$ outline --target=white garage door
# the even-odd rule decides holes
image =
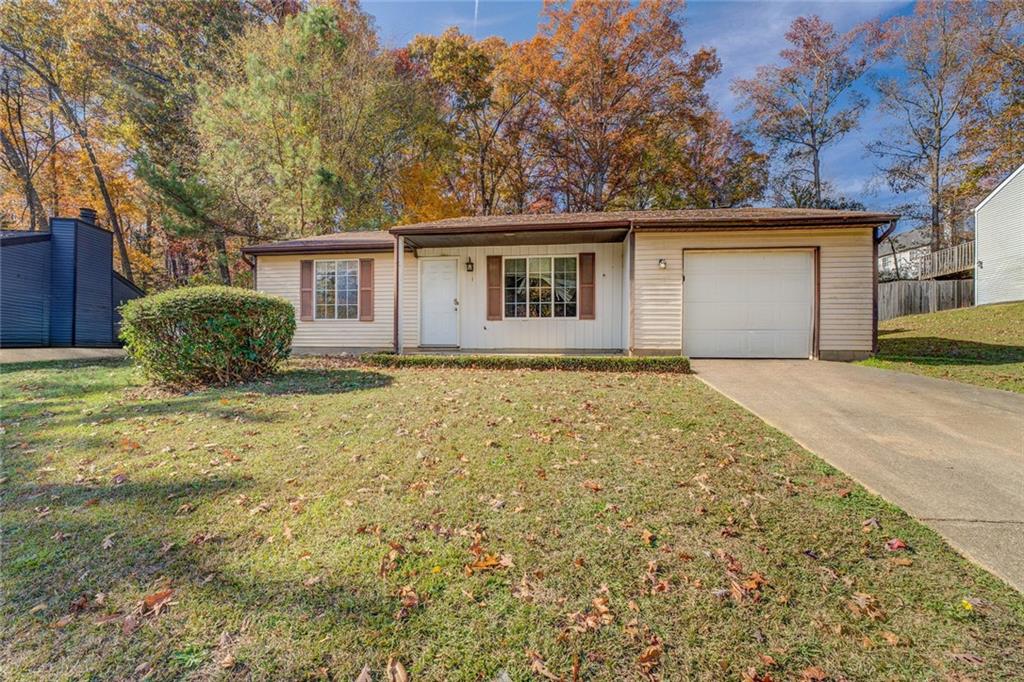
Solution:
[[[685,354],[692,357],[805,358],[811,356],[814,296],[813,253],[805,250],[693,251],[684,252],[683,342]]]

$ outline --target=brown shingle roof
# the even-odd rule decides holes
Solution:
[[[894,214],[874,212],[812,209],[762,208],[732,208],[728,209],[703,209],[531,214],[459,217],[394,227],[391,232],[398,235],[461,233],[508,230],[549,229],[578,229],[623,226],[633,225],[635,229],[707,229],[752,227],[757,228],[869,226],[881,224],[897,218]]]
[[[275,243],[247,246],[242,249],[245,254],[266,254],[313,253],[330,251],[377,252],[393,250],[394,235],[467,234],[494,232],[561,231],[632,227],[637,231],[817,228],[836,228],[852,226],[875,226],[897,219],[897,215],[878,212],[772,208],[731,208],[727,209],[703,209],[500,215],[460,217],[393,227],[390,231],[355,231],[308,237]]]
[[[245,254],[272,254],[311,253],[331,251],[372,252],[393,251],[395,238],[386,230],[378,231],[354,231],[307,237],[280,242],[242,247]]]

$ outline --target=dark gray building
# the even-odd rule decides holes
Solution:
[[[140,289],[112,269],[112,233],[96,225],[94,210],[82,209],[79,218],[51,218],[49,232],[3,231],[0,235],[0,347],[49,346],[116,346],[120,318],[117,308],[126,301],[144,295]]]

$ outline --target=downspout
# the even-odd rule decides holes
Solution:
[[[401,318],[400,314],[401,306],[401,299],[400,286],[403,273],[404,251],[404,237],[396,234],[395,239],[394,252],[395,266],[394,268],[395,276],[393,306],[393,350],[397,354],[402,353],[401,330]]]
[[[873,303],[872,326],[872,354],[877,354],[879,349],[878,340],[878,309],[879,305],[878,284],[878,246],[881,242],[892,234],[896,227],[896,219],[890,221],[888,227],[880,234],[877,232],[878,228],[874,228],[872,271],[873,279]]]
[[[627,351],[628,355],[633,356],[635,345],[635,240],[634,221],[630,220],[628,232],[626,238],[629,256],[627,265],[628,269],[628,284],[629,288],[628,303],[629,307],[628,316],[628,346]]]

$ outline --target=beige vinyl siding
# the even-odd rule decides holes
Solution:
[[[976,286],[975,293],[975,303],[979,305],[1000,302],[1024,300],[1024,167],[1020,168],[976,210],[976,261],[981,262],[981,268],[975,267]]]
[[[283,297],[293,305],[296,311],[296,330],[292,345],[297,348],[339,348],[366,349],[375,348],[390,349],[393,345],[394,276],[393,253],[337,253],[290,255],[262,255],[257,257],[257,283],[259,291]],[[299,319],[300,260],[357,260],[361,258],[374,258],[374,321],[363,321],[356,319],[303,321]]]
[[[872,350],[873,270],[873,230],[868,228],[821,230],[756,230],[725,233],[719,232],[640,232],[636,233],[634,348],[640,352],[679,352],[682,347],[682,274],[684,249],[709,248],[733,249],[775,247],[820,247],[820,350],[866,352]],[[661,270],[658,265],[659,259],[665,259],[667,267]]]
[[[623,243],[607,244],[539,245],[533,246],[420,248],[417,253],[419,258],[454,256],[458,258],[459,316],[459,344],[463,349],[506,350],[621,350],[625,347],[623,317]],[[518,319],[486,320],[486,264],[488,255],[510,256],[568,256],[582,252],[595,252],[595,320],[563,319]],[[403,297],[403,344],[406,351],[418,346],[419,330],[419,292],[410,287]],[[475,265],[473,273],[466,272],[465,263],[471,257]],[[419,269],[414,259],[407,267],[406,275]]]

